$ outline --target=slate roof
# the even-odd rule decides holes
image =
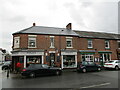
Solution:
[[[42,34],[55,35],[60,35],[73,36],[80,36],[77,34],[72,30],[68,30],[65,28],[59,28],[51,27],[37,26],[33,26],[31,27],[26,29],[13,33],[14,34]]]
[[[33,26],[28,28],[27,28],[23,30],[13,33],[13,35],[16,34],[39,34],[54,35],[59,35],[72,36],[76,36],[88,38],[95,38],[110,39],[120,39],[120,34],[116,34],[108,33],[98,32],[84,31],[70,30],[69,30],[65,28],[50,27],[40,26]]]
[[[97,38],[110,39],[120,39],[120,34],[115,34],[109,33],[97,32],[83,31],[78,31],[74,30],[78,35],[79,33],[79,37],[83,37],[92,38]]]

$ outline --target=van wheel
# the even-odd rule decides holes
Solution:
[[[31,73],[30,74],[29,76],[32,78],[35,78],[35,73],[33,72]]]
[[[85,68],[81,71],[84,73],[86,73],[87,72]]]
[[[60,71],[56,71],[56,74],[57,76],[60,75]]]
[[[115,66],[115,70],[119,70],[119,67],[117,66]]]

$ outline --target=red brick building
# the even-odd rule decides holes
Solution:
[[[36,26],[34,22],[33,26],[23,30],[13,33],[13,44],[12,49],[13,47],[12,54],[13,65],[14,64],[13,70],[15,70],[15,65],[19,60],[22,64],[22,69],[24,66],[24,68],[28,66],[30,63],[39,64],[47,64],[51,66],[57,66],[63,68],[75,68],[77,67],[77,63],[81,61],[87,61],[98,62],[102,61],[104,62],[113,59],[118,59],[118,43],[120,39],[118,38],[118,34],[103,33],[97,32],[92,32],[80,31],[72,30],[72,26],[70,22],[66,27],[66,28],[45,27],[41,26]]]

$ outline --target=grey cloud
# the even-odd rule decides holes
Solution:
[[[117,25],[118,24],[117,21],[118,17],[117,19],[117,3],[109,2],[94,3],[90,2],[78,2],[82,4],[76,4],[79,5],[77,9],[75,6],[76,5],[71,5],[71,8],[68,3],[67,9],[68,7],[69,9],[69,13],[70,11],[71,19],[72,17],[74,21],[80,26],[87,27],[85,28],[91,29],[96,31],[97,29],[97,31],[112,32],[116,33],[118,32]]]

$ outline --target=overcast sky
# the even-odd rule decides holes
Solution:
[[[7,49],[5,50],[11,51],[12,49],[12,33],[29,27],[35,22],[37,26],[41,26],[58,27],[65,28],[68,23],[72,23],[72,29],[75,30],[90,31],[103,32],[114,33],[118,33],[118,1],[120,0],[0,0],[0,31],[1,29],[0,36],[0,48]]]

